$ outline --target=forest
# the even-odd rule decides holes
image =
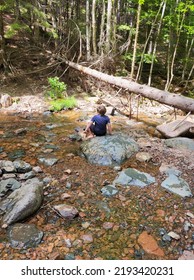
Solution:
[[[165,0],[161,1],[157,0],[151,1],[147,0],[77,0],[29,0],[25,1],[19,0],[0,0],[0,40],[1,44],[0,57],[0,63],[1,75],[8,75],[12,77],[30,72],[39,73],[47,67],[54,69],[55,73],[61,77],[65,76],[64,68],[59,67],[64,60],[73,61],[105,73],[130,79],[137,82],[156,87],[162,90],[179,93],[191,97],[193,96],[194,51],[194,5],[192,0]],[[24,63],[28,56],[28,68]],[[31,58],[35,52],[34,59]],[[43,68],[43,59],[45,64]]]

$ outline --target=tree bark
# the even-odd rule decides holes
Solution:
[[[71,67],[84,73],[88,75],[90,75],[98,79],[111,84],[122,88],[127,89],[131,92],[136,93],[134,94],[139,94],[144,97],[150,99],[157,101],[160,103],[168,105],[178,109],[181,109],[182,111],[194,113],[194,99],[186,97],[173,93],[172,93],[165,91],[152,87],[146,85],[142,85],[131,80],[128,80],[120,77],[116,77],[98,71],[75,63],[70,61],[65,61],[65,63]]]

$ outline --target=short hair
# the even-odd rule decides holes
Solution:
[[[101,115],[105,115],[106,111],[106,107],[103,105],[99,105],[97,108],[97,112]]]

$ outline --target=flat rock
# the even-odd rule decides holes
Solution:
[[[119,173],[119,174],[116,178],[113,183],[115,185],[130,186],[145,187],[155,182],[155,178],[150,175],[150,174],[138,171],[138,170],[132,168],[128,168]]]
[[[169,191],[178,195],[182,197],[192,197],[192,194],[189,186],[187,182],[181,178],[173,174],[171,174],[162,182],[161,186]]]
[[[67,219],[72,219],[78,215],[79,214],[78,210],[74,207],[66,204],[61,204],[59,205],[55,205],[54,208],[61,216]]]
[[[145,231],[144,231],[139,235],[138,240],[138,242],[142,247],[148,254],[152,254],[158,256],[158,257],[162,257],[164,256],[164,252],[158,245],[155,239]]]

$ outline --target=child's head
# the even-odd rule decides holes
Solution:
[[[99,105],[97,108],[97,112],[101,115],[105,115],[106,111],[106,109],[104,105]]]

